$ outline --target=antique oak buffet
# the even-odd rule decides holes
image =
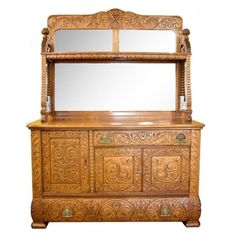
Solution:
[[[42,83],[41,106],[41,120],[27,124],[31,131],[32,146],[33,197],[31,209],[33,221],[32,228],[46,228],[48,222],[103,221],[182,221],[187,227],[196,227],[200,225],[199,220],[201,208],[198,192],[199,180],[200,132],[204,125],[192,120],[190,76],[190,67],[191,47],[189,41],[190,30],[182,28],[182,19],[177,16],[146,16],[124,11],[117,9],[107,11],[89,15],[57,15],[48,17],[48,27],[42,30],[43,37],[42,44]],[[120,71],[124,77],[133,64],[138,72],[133,71],[133,76],[127,76],[126,81],[131,77],[135,79],[144,65],[150,65],[144,73],[150,73],[149,69],[159,65],[174,65],[174,90],[172,94],[175,99],[173,110],[154,109],[122,110],[118,108],[114,110],[90,108],[86,109],[75,107],[66,109],[62,104],[70,96],[70,92],[65,95],[69,84],[59,87],[59,77],[65,72],[59,73],[66,67],[72,75],[64,75],[63,80],[72,82],[73,72],[73,66],[79,66],[77,72],[84,67],[86,72],[96,70],[97,76],[94,84],[96,88],[102,80],[98,67],[108,68],[112,66],[116,72],[108,74],[111,80]],[[122,33],[134,31],[143,33],[148,32],[172,32],[175,37],[175,52],[164,52],[129,50],[121,50]],[[81,35],[94,31],[98,36],[100,32],[111,32],[111,41],[110,50],[61,50],[57,50],[55,34],[68,31],[73,32],[80,31]],[[83,95],[91,98],[96,89],[90,93],[89,87],[84,88],[82,83],[75,95]],[[115,103],[122,98],[127,83],[123,81],[120,99],[115,100],[104,98],[108,102]],[[127,94],[131,96],[136,91],[134,82]],[[138,91],[141,98],[145,100],[145,86],[142,91]],[[129,42],[134,42],[140,38],[127,37]],[[105,96],[109,91],[104,88],[101,94]],[[143,78],[147,86],[149,78]],[[125,97],[125,103],[129,103],[129,98]],[[99,43],[99,39],[95,37],[95,42]],[[150,44],[144,41],[144,47]],[[110,94],[116,93],[116,87]],[[83,45],[79,40],[77,45]]]

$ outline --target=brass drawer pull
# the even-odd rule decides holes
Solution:
[[[167,205],[163,205],[162,207],[161,205],[160,216],[165,217],[170,216],[171,212],[170,214],[170,207]]]
[[[177,135],[176,138],[179,142],[185,142],[186,140],[186,138],[185,134],[181,133]]]
[[[100,142],[106,144],[106,143],[110,143],[111,141],[111,140],[110,136],[106,135],[107,134],[102,134],[99,140]]]
[[[139,138],[142,140],[144,140],[146,137],[146,133],[144,132],[140,132],[139,134]]]
[[[63,208],[62,217],[68,218],[72,217],[72,209],[70,208],[65,208],[64,210]]]

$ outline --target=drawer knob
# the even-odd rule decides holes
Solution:
[[[181,133],[177,135],[176,138],[179,142],[185,142],[186,140],[186,138],[185,134]]]
[[[65,208],[64,210],[63,208],[62,217],[68,218],[72,217],[72,209],[70,208]]]
[[[100,139],[99,139],[101,143],[105,143],[103,144],[107,143],[110,143],[111,140],[109,136],[105,134],[101,135]]]
[[[142,140],[144,140],[146,137],[146,133],[144,132],[140,132],[139,134],[139,138]]]
[[[170,207],[167,205],[162,205],[161,208],[160,212],[160,216],[165,216],[163,217],[170,216]]]

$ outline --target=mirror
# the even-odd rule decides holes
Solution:
[[[169,30],[120,30],[119,33],[119,47],[120,51],[149,52],[176,52],[176,36],[174,32]]]
[[[175,63],[171,64],[141,63],[93,63],[65,64],[55,64],[55,110],[58,111],[171,111],[175,110]]]
[[[55,51],[59,52],[62,51],[111,51],[112,49],[112,30],[59,30],[55,32]]]

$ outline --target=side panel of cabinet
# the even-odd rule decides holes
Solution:
[[[95,151],[95,192],[137,192],[141,191],[141,178],[142,172],[141,174],[142,165],[141,167],[142,150],[134,148],[96,148]]]
[[[43,191],[51,193],[84,193],[89,192],[89,182],[88,143],[88,131],[42,131],[42,145],[43,167]]]
[[[158,194],[180,194],[178,195],[188,194],[189,188],[189,180],[190,158],[190,147],[173,147],[159,147],[152,149],[144,149],[143,160],[143,192],[154,192]]]

